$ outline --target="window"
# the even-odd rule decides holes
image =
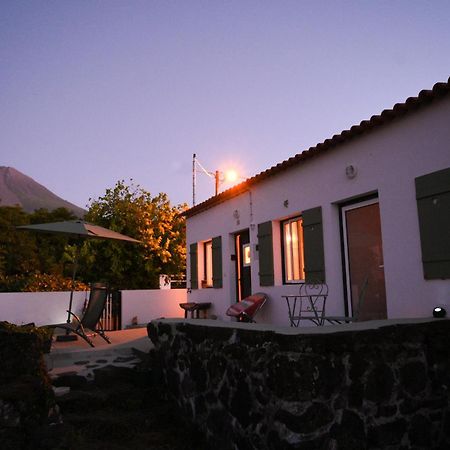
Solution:
[[[250,248],[250,244],[244,244],[242,248],[243,248],[243,266],[245,267],[249,267],[251,264]]]
[[[204,274],[203,287],[213,287],[213,259],[212,240],[204,242]]]
[[[284,263],[284,281],[287,283],[294,283],[305,279],[304,264],[304,251],[303,238],[302,217],[296,217],[282,223],[283,237]]]

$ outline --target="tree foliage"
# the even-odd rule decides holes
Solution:
[[[40,291],[67,290],[71,288],[71,274],[73,266],[73,259],[70,253],[70,237],[45,234],[39,234],[28,231],[18,231],[15,226],[58,221],[71,220],[76,218],[71,212],[64,208],[58,208],[52,211],[40,209],[30,214],[25,212],[20,206],[1,206],[0,211],[0,291]],[[81,284],[78,288],[83,288],[86,286]]]
[[[87,282],[106,281],[118,289],[141,289],[158,287],[160,273],[182,278],[185,272],[186,251],[185,246],[185,221],[181,213],[186,209],[186,205],[171,206],[166,194],[161,193],[154,197],[137,185],[126,185],[124,181],[118,181],[114,188],[106,190],[105,195],[91,202],[85,220],[140,240],[140,244],[119,241],[90,239],[84,241],[82,245],[68,236],[16,230],[16,226],[21,225],[64,221],[77,219],[72,213],[64,208],[59,208],[53,211],[41,209],[29,214],[25,212],[18,206],[0,206],[0,291],[32,291],[71,290],[71,279],[74,261],[78,260],[77,281],[76,289],[84,289]]]
[[[82,251],[83,266],[81,270],[86,279],[87,273],[96,280],[104,280],[121,289],[154,288],[159,287],[159,274],[165,274],[178,277],[185,273],[186,258],[185,235],[185,221],[181,213],[186,209],[186,205],[172,206],[166,194],[161,193],[154,197],[138,185],[127,185],[123,180],[117,182],[114,188],[106,190],[105,195],[91,202],[85,220],[140,240],[141,244],[107,240],[90,240],[84,244]]]
[[[37,264],[37,248],[36,243],[32,236],[27,233],[19,234],[15,227],[17,225],[25,225],[29,223],[29,215],[18,206],[2,206],[0,210],[0,275],[5,276],[26,273],[32,271]]]

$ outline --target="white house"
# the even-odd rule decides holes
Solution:
[[[434,306],[444,305],[450,314],[450,77],[447,83],[437,83],[431,91],[421,91],[418,96],[366,120],[202,203],[187,211],[188,278],[191,290],[188,302],[212,302],[212,313],[223,319],[228,307],[251,293],[264,292],[269,295],[269,300],[256,318],[258,322],[289,325],[287,306],[281,296],[298,292],[300,282],[311,279],[325,280],[329,288],[327,315],[352,315],[364,279],[368,282],[363,308],[368,319],[430,317]]]

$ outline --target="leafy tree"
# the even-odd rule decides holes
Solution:
[[[85,281],[104,280],[121,289],[150,288],[157,288],[159,284],[159,274],[167,274],[173,276],[181,276],[185,271],[186,258],[185,241],[185,221],[181,213],[186,209],[186,205],[171,206],[166,194],[161,193],[154,197],[139,186],[132,183],[127,186],[123,180],[117,182],[113,189],[107,189],[105,195],[91,202],[85,220],[140,240],[141,244],[107,240],[90,240],[85,242],[82,251],[83,264],[80,269]],[[88,276],[93,278],[87,280]]]
[[[0,206],[0,291],[37,291],[66,290],[71,288],[71,276],[73,264],[73,246],[70,246],[70,237],[16,230],[16,226],[23,225],[76,219],[74,215],[68,210],[64,208],[59,208],[52,211],[40,209],[30,214],[26,213],[20,206]],[[77,288],[84,289],[85,285],[77,284]]]
[[[27,233],[19,233],[15,227],[19,225],[25,225],[29,223],[29,215],[19,206],[1,206],[0,211],[0,274],[4,276],[26,273],[34,270],[38,264],[36,243],[32,236]]]
[[[37,256],[39,260],[39,264],[36,268],[39,272],[61,276],[71,277],[73,261],[70,244],[74,240],[68,236],[55,234],[30,232],[26,234],[33,234],[38,249]],[[70,211],[65,208],[58,208],[50,212],[44,208],[40,208],[29,215],[29,224],[35,224],[75,220],[76,216]]]
[[[108,189],[104,196],[92,202],[86,220],[141,240],[140,244],[106,240],[85,240],[83,245],[68,236],[19,231],[14,227],[21,225],[62,221],[75,219],[74,215],[63,207],[52,211],[40,209],[29,215],[19,207],[0,207],[0,291],[55,290],[69,289],[74,260],[79,253],[78,278],[87,282],[101,280],[108,281],[117,288],[158,288],[160,273],[179,277],[185,273],[185,221],[181,214],[187,205],[171,206],[167,196],[161,193],[154,197],[139,187],[132,184],[128,186],[120,180],[113,189]],[[78,288],[83,288],[83,284],[78,284]]]

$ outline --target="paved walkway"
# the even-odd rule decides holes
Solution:
[[[138,363],[139,359],[133,349],[146,353],[154,346],[148,337],[146,328],[137,328],[132,329],[115,331],[106,333],[111,340],[111,344],[109,344],[97,334],[93,339],[95,348],[90,347],[83,339],[79,338],[75,341],[63,342],[53,341],[50,353],[45,356],[47,367],[50,377],[56,378],[62,375],[79,375],[89,379],[93,379],[93,370],[106,366],[128,367],[132,367]]]

